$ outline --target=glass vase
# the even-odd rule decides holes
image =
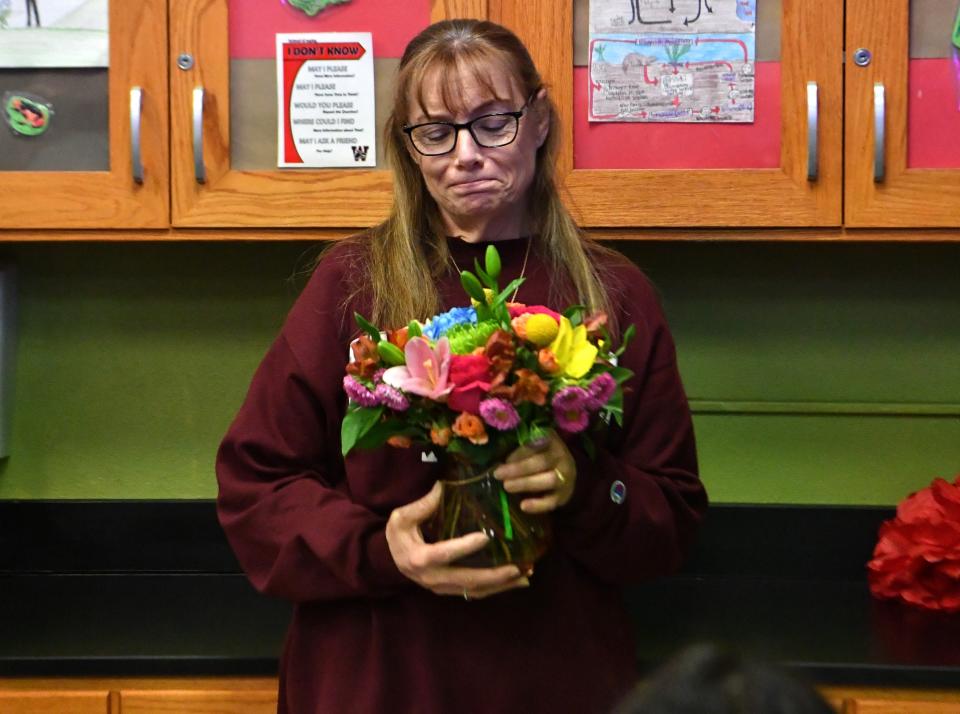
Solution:
[[[502,482],[493,475],[500,462],[479,466],[449,454],[446,459],[444,478],[440,481],[442,488],[440,504],[432,519],[425,525],[433,541],[447,540],[479,531],[484,532],[490,539],[488,545],[481,550],[457,561],[458,565],[473,567],[492,567],[514,563],[524,572],[547,551],[552,539],[550,520],[546,514],[530,514],[521,510],[520,502],[532,494],[511,494],[504,490]]]

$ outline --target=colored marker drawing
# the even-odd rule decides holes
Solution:
[[[591,0],[591,35],[589,45],[589,121],[684,122],[722,122],[749,123],[754,121],[755,79],[755,0]]]

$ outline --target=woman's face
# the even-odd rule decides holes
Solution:
[[[423,156],[407,143],[408,149],[419,166],[428,190],[437,203],[448,228],[454,230],[482,223],[503,235],[525,229],[527,195],[534,176],[537,150],[545,140],[549,126],[548,114],[541,106],[545,92],[541,90],[528,104],[520,121],[516,140],[505,146],[490,148],[479,146],[467,129],[459,130],[454,151],[438,156]],[[459,104],[457,109],[448,108],[443,101],[440,72],[428,73],[423,90],[423,106],[418,105],[415,91],[410,102],[412,115],[408,119],[409,126],[434,121],[464,123],[486,114],[518,111],[527,99],[519,85],[505,67],[498,64],[481,70],[490,81],[494,94],[469,71],[459,70],[452,82]]]

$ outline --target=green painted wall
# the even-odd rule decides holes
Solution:
[[[892,504],[936,477],[960,473],[960,245],[618,243],[659,285],[678,344],[682,370],[694,409],[703,476],[715,502]],[[216,494],[212,465],[216,446],[243,397],[248,380],[304,280],[290,277],[307,266],[317,247],[302,243],[244,243],[222,244],[29,244],[4,246],[0,256],[19,267],[19,321],[11,455],[0,463],[0,498],[210,498]]]

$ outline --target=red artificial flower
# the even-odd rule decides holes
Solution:
[[[454,388],[450,393],[447,402],[449,408],[455,411],[467,412],[474,415],[479,415],[479,401],[490,391],[492,381],[491,364],[487,357],[481,354],[458,355],[454,354],[451,359],[448,384],[452,384]]]
[[[870,589],[874,597],[899,600],[928,609],[954,613],[960,611],[960,476],[951,484],[941,478],[935,479],[931,485],[909,496],[898,505],[896,517],[885,522],[881,527],[873,558],[867,566]]]

